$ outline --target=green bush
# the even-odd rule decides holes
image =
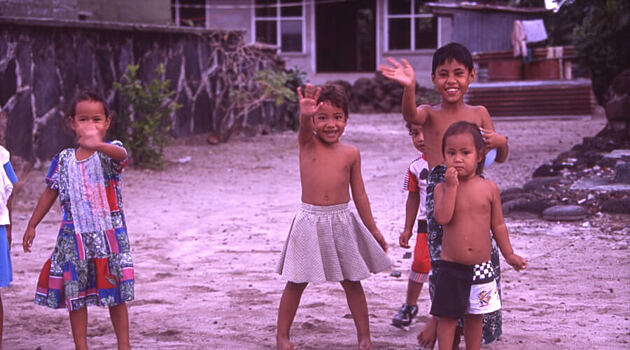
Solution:
[[[599,104],[605,104],[607,98],[606,93],[614,78],[625,69],[630,68],[630,41],[627,36],[630,29],[630,2],[626,0],[573,0],[567,1],[558,14],[567,23],[571,23],[575,25],[572,32],[573,41],[578,53],[578,61],[581,66],[587,69],[591,78],[594,93]]]
[[[142,82],[136,75],[140,65],[128,65],[127,70],[122,78],[122,82],[114,82],[113,88],[119,92],[122,105],[127,105],[127,108],[123,108],[117,120],[114,132],[130,151],[133,164],[140,167],[160,169],[164,166],[163,149],[167,142],[171,124],[170,115],[181,106],[169,98],[176,93],[170,87],[170,80],[161,78],[164,73],[164,67],[162,63],[155,69],[155,78],[149,83]]]
[[[286,105],[286,111],[291,116],[287,121],[287,126],[296,130],[299,125],[297,121],[297,113],[299,106],[298,96],[296,91],[297,87],[303,85],[306,73],[296,68],[287,70],[282,70],[270,68],[260,70],[255,72],[253,79],[254,84],[248,89],[231,89],[231,96],[241,114],[256,108],[260,107],[265,100],[273,100],[276,106]]]

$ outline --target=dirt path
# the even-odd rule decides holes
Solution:
[[[284,282],[273,272],[282,244],[300,199],[296,134],[289,132],[246,139],[239,138],[218,146],[207,146],[201,138],[184,140],[166,150],[172,161],[189,155],[193,160],[184,164],[172,163],[163,173],[128,169],[124,176],[124,200],[136,270],[136,300],[130,304],[132,345],[140,349],[269,349],[274,347],[276,313]],[[504,336],[487,349],[596,349],[629,348],[630,324],[628,309],[630,290],[629,217],[602,215],[581,223],[561,224],[532,220],[507,220],[514,247],[531,261],[529,270],[520,274],[504,266]],[[376,349],[416,349],[415,336],[427,317],[421,316],[408,333],[388,325],[404,298],[409,260],[400,259],[405,250],[394,245],[403,223],[405,194],[401,190],[403,172],[415,153],[398,115],[352,115],[343,141],[357,145],[362,153],[364,179],[378,225],[391,245],[390,256],[404,276],[397,279],[384,272],[364,281],[370,312],[373,341]],[[25,255],[18,244],[43,183],[44,170],[34,171],[15,208],[13,253],[14,283],[1,291],[5,307],[4,346],[8,349],[72,349],[67,312],[35,306],[32,301],[38,272],[53,247],[60,215],[56,207],[38,228],[33,254]],[[487,175],[503,188],[523,185],[536,167],[601,129],[605,121],[598,119],[586,121],[546,121],[496,122],[497,129],[510,137],[511,156],[507,164],[488,168]],[[293,327],[292,338],[307,349],[354,349],[355,331],[340,285],[325,282],[307,287]],[[112,349],[115,341],[107,310],[90,308],[89,341],[93,349]],[[420,311],[426,313],[430,305],[427,290],[421,291]]]

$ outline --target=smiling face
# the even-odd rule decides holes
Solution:
[[[103,140],[110,125],[111,119],[106,113],[103,105],[101,102],[88,100],[84,100],[77,103],[75,108],[74,115],[69,117],[69,123],[71,128],[78,137],[82,135],[86,131],[95,129]]]
[[[425,149],[424,144],[424,140],[423,127],[422,125],[410,123],[409,126],[409,134],[412,138],[412,140],[414,147],[419,151],[423,153]]]
[[[456,169],[460,179],[470,178],[476,176],[478,164],[482,159],[482,155],[476,149],[473,136],[469,133],[459,133],[448,136],[445,140],[443,156],[444,156],[445,163],[448,167],[452,167]]]
[[[324,102],[313,117],[314,127],[316,134],[321,141],[325,143],[333,143],[338,142],[345,129],[347,122],[347,117],[341,108],[334,106],[327,102]]]
[[[435,87],[442,97],[443,102],[454,103],[462,101],[470,83],[474,80],[474,70],[470,71],[465,65],[453,59],[450,59],[441,64],[436,67],[435,73],[432,74],[432,80],[435,86]]]

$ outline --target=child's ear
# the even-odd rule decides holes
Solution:
[[[106,130],[108,130],[111,124],[112,119],[111,116],[106,115],[105,124]]]
[[[473,68],[470,73],[470,82],[471,84],[474,80],[475,76],[475,69]]]
[[[67,116],[67,122],[70,127],[72,131],[74,131],[76,130],[76,126],[74,118],[71,116]]]

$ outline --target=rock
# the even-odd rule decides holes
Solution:
[[[399,271],[394,271],[390,273],[390,276],[398,278],[401,277],[401,272]]]
[[[550,221],[574,221],[581,220],[585,219],[588,213],[585,208],[577,205],[557,205],[548,208],[543,211],[542,214],[543,219]]]
[[[536,178],[541,177],[558,176],[558,173],[555,168],[551,165],[547,164],[543,164],[535,170],[532,176],[532,177]]]
[[[616,166],[615,172],[616,172],[614,180],[615,182],[624,183],[630,183],[630,163],[624,163],[626,162],[618,164]]]
[[[528,201],[536,200],[536,196],[534,194],[528,193],[502,193],[501,196],[502,203],[504,203],[515,200],[516,199],[521,199],[519,198],[525,199]]]
[[[412,257],[412,253],[410,252],[406,252],[404,253],[402,258],[405,259],[410,259]]]
[[[602,212],[622,214],[630,214],[630,198],[624,198],[620,199],[609,199],[602,203],[601,210]]]
[[[503,197],[504,195],[516,193],[521,193],[526,192],[521,188],[517,187],[514,187],[506,189],[501,192],[501,196]]]
[[[518,207],[528,202],[528,200],[524,198],[518,198],[506,202],[502,204],[502,210],[504,215],[508,215],[512,210],[514,210]]]
[[[211,133],[208,135],[207,142],[211,145],[215,145],[219,144],[220,141],[218,137],[215,133]]]
[[[510,201],[503,204],[502,207],[504,214],[514,212],[526,212],[533,213],[539,215],[546,209],[554,205],[547,200],[537,199],[529,199],[525,197],[521,197]]]
[[[558,184],[563,182],[563,178],[559,176],[548,176],[542,177],[535,178],[525,184],[523,187],[526,190],[541,190],[550,185]]]

